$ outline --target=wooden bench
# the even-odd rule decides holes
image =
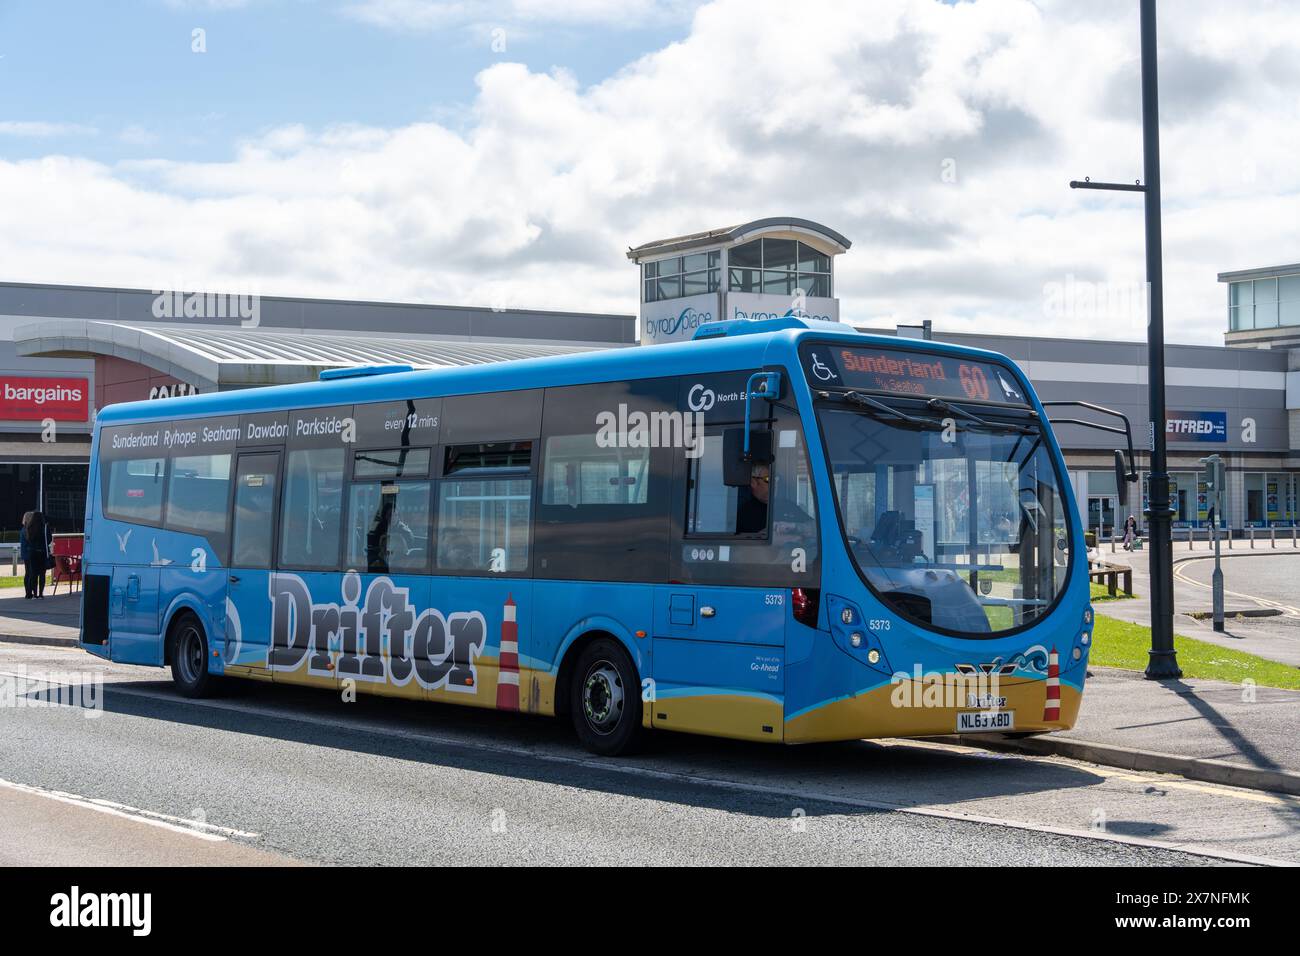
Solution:
[[[1113,597],[1117,595],[1120,585],[1121,577],[1124,594],[1129,597],[1133,596],[1132,583],[1132,568],[1127,566],[1098,563],[1097,567],[1090,567],[1089,574],[1090,582],[1104,583],[1107,587],[1109,596]]]

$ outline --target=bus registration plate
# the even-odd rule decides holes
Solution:
[[[956,729],[958,733],[989,732],[1003,732],[1013,730],[1015,712],[1010,710],[982,710],[958,712]]]

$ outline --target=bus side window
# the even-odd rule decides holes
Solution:
[[[778,408],[771,424],[771,461],[755,460],[749,467],[747,485],[738,487],[725,483],[726,432],[744,427],[738,422],[705,426],[698,456],[685,455],[685,522],[676,555],[675,577],[699,583],[813,586],[820,572],[817,512],[807,451],[798,417]]]
[[[228,453],[219,454],[178,456],[172,459],[164,525],[170,530],[198,532],[220,540],[227,533],[229,484],[232,456]],[[218,554],[225,549],[218,547]]]
[[[672,453],[687,438],[680,416],[671,415],[677,384],[673,378],[548,388],[545,399],[540,493],[538,505],[536,577],[550,579],[659,582],[667,579],[667,547],[670,519]]]
[[[533,441],[518,441],[446,446],[442,481],[438,482],[437,567],[440,571],[488,574],[522,574],[528,572],[530,556],[530,531],[533,480],[531,476]]]
[[[410,447],[353,452],[352,483],[350,487],[345,562],[347,567],[377,573],[423,571],[427,565],[431,521],[430,506],[431,483],[426,480],[408,480],[428,476],[432,449]]]
[[[736,535],[742,505],[753,511],[749,503],[754,498],[749,488],[739,488],[726,485],[723,479],[724,427],[709,428],[700,439],[700,452],[697,458],[687,457],[688,503],[687,535],[725,534]],[[767,531],[765,516],[758,527],[750,527],[746,533]]]
[[[134,523],[157,526],[161,524],[161,519],[166,459],[161,457],[116,459],[107,464],[109,473],[104,511],[108,518]]]
[[[343,483],[344,452],[342,448],[292,449],[288,455],[280,548],[280,566],[288,568],[333,570],[338,567]]]

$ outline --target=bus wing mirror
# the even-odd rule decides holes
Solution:
[[[1126,506],[1128,502],[1128,485],[1129,477],[1124,453],[1120,450],[1114,450],[1114,462],[1118,502],[1121,507]]]
[[[745,432],[743,428],[736,427],[725,430],[723,434],[723,484],[730,487],[749,487],[753,464],[769,464],[772,460],[772,431],[767,428],[750,429],[748,433],[749,437],[749,455],[745,453]]]

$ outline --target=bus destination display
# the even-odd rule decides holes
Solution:
[[[809,343],[802,348],[802,356],[805,373],[812,386],[858,389],[918,397],[1024,406],[1028,403],[1019,384],[1009,371],[995,363],[886,348],[849,347],[837,344]]]

